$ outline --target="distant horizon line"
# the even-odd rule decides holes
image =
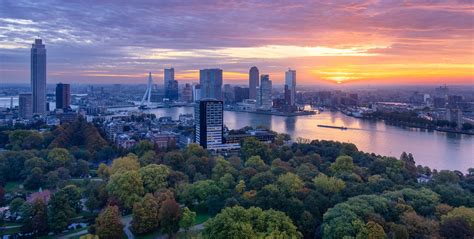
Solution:
[[[414,87],[419,86],[469,86],[474,87],[474,83],[471,84],[467,83],[412,83],[414,84],[406,83],[402,84],[380,83],[367,83],[365,84],[360,82],[347,82],[338,84],[329,82],[308,84],[308,83],[297,84],[297,86],[316,86],[321,85],[338,87],[349,86],[401,86],[410,86]],[[59,81],[61,82],[47,83],[47,85],[67,84],[81,86],[96,85],[147,85],[147,82],[139,83],[89,83],[65,82]],[[22,85],[27,86],[31,83],[5,82],[4,81],[3,86],[10,85]],[[227,83],[222,85],[245,85],[246,81],[234,81],[231,83]],[[199,80],[177,80],[178,82],[182,81],[188,83],[199,83]],[[273,84],[275,86],[285,86],[284,82],[281,83]],[[158,83],[153,82],[154,85],[164,85],[162,82]]]

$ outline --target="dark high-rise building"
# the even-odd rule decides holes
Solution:
[[[186,82],[184,89],[183,87],[182,96],[182,100],[186,102],[192,102],[193,100],[193,90],[191,85],[187,83]]]
[[[234,102],[234,94],[233,89],[230,84],[225,84],[224,87],[223,94],[223,98],[225,103],[230,103]]]
[[[41,39],[35,39],[35,43],[32,44],[31,53],[31,77],[32,99],[32,106],[34,114],[43,115],[46,113],[46,49]]]
[[[174,68],[165,68],[164,71],[164,88],[166,89],[168,87],[168,83],[173,80],[174,80]]]
[[[24,119],[31,119],[33,114],[33,101],[32,94],[30,93],[22,93],[20,94],[19,95],[19,116]]]
[[[258,92],[257,97],[257,105],[260,109],[265,110],[271,110],[272,106],[272,82],[269,78],[269,75],[264,74],[262,75],[261,76],[261,80],[260,85],[257,92]]]
[[[288,105],[295,105],[296,91],[296,71],[294,70],[289,69],[286,73],[285,71],[285,95],[287,90],[289,91],[289,98],[287,102]]]
[[[212,98],[220,100],[222,100],[222,89],[223,77],[223,73],[222,69],[203,69],[201,70],[200,71],[200,77],[201,97],[202,99],[207,98]]]
[[[178,80],[177,82],[174,78],[174,68],[164,69],[164,86],[165,98],[167,98],[170,100],[178,100],[179,96],[179,91]]]
[[[196,143],[200,144],[202,147],[211,149],[216,146],[222,145],[223,141],[223,102],[219,100],[213,99],[201,99],[195,107],[195,137]]]
[[[235,102],[242,102],[244,101],[242,100],[249,99],[249,88],[236,86],[234,88],[234,98]]]
[[[178,81],[174,80],[172,80],[168,83],[168,87],[165,90],[165,98],[167,98],[170,100],[178,100],[179,96],[179,90]]]
[[[56,85],[56,109],[69,109],[70,107],[71,101],[71,97],[70,84],[64,84],[60,83]]]
[[[257,95],[257,88],[259,85],[259,80],[260,76],[259,75],[259,71],[257,67],[255,66],[254,66],[250,68],[249,73],[249,99],[256,99]]]

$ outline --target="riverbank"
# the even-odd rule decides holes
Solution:
[[[386,124],[400,127],[404,127],[421,129],[435,131],[450,133],[461,134],[470,135],[474,135],[474,131],[470,130],[471,131],[462,130],[451,128],[445,127],[441,127],[430,125],[422,125],[414,123],[401,121],[393,120],[377,117],[372,117],[368,116],[356,117],[351,115],[345,114],[348,116],[353,117],[359,119],[377,121],[382,121]]]
[[[314,111],[302,111],[290,112],[286,112],[266,111],[258,111],[242,110],[230,108],[226,108],[225,111],[238,112],[242,112],[255,114],[268,115],[281,116],[288,117],[301,116],[314,115],[317,113]]]

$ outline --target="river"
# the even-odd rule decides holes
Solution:
[[[275,131],[288,134],[294,139],[301,137],[309,139],[320,139],[354,143],[360,150],[382,155],[399,157],[403,151],[412,153],[417,163],[431,168],[457,170],[466,172],[468,168],[474,167],[474,136],[433,131],[387,125],[381,121],[377,122],[350,117],[338,112],[325,111],[320,114],[306,116],[288,117],[256,114],[250,113],[225,111],[224,120],[226,126],[230,129],[238,129],[247,126],[254,126],[264,125]],[[180,107],[178,108],[165,108],[148,110],[158,116],[170,116],[177,120],[180,114],[193,113],[193,107]],[[10,97],[0,97],[0,107],[10,107]],[[347,130],[317,127],[318,124],[326,125],[345,126]],[[17,97],[14,97],[14,105],[18,104]]]
[[[247,126],[254,126],[264,125],[275,131],[288,134],[294,139],[300,137],[311,139],[331,140],[355,144],[360,151],[371,152],[382,155],[398,157],[405,151],[413,154],[417,164],[440,170],[442,169],[459,170],[467,173],[467,168],[474,167],[474,136],[457,134],[394,126],[388,125],[381,121],[377,122],[350,117],[338,112],[325,111],[315,115],[292,117],[287,117],[239,112],[224,111],[224,123],[230,129],[237,129]],[[167,108],[148,110],[158,116],[170,116],[177,120],[180,114],[193,113],[193,107],[180,107],[178,108]],[[347,130],[317,127],[318,124],[326,125],[345,126]]]

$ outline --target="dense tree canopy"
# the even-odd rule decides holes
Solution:
[[[214,218],[205,223],[204,237],[209,238],[288,238],[301,238],[301,234],[298,232],[296,227],[291,220],[284,213],[273,210],[269,210],[265,211],[259,208],[253,207],[246,209],[238,206],[234,207],[226,208]]]

